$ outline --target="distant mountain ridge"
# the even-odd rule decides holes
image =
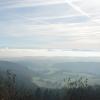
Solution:
[[[63,83],[64,78],[69,77],[73,79],[75,79],[80,77],[82,77],[80,76],[89,78],[89,81],[90,83],[95,82],[100,84],[100,62],[90,61],[85,62],[83,61],[66,61],[68,60],[64,57],[59,58],[53,57],[55,58],[49,57],[31,57],[25,57],[18,59],[19,58],[12,59],[8,59],[8,61],[0,61],[0,70],[5,71],[8,69],[9,69],[15,73],[19,80],[20,81],[23,83],[26,83],[26,85],[32,84],[30,86],[33,84],[34,85],[37,87],[38,86],[47,86],[45,87],[51,86],[56,83],[58,84]]]
[[[1,71],[3,75],[5,75],[8,69],[12,74],[13,72],[16,76],[16,80],[18,84],[23,85],[23,84],[26,86],[23,86],[27,88],[28,87],[34,86],[32,87],[37,87],[37,85],[32,82],[32,73],[28,68],[17,63],[6,61],[0,61],[0,73]]]

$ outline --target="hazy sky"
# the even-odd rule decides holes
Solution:
[[[0,49],[0,58],[5,57],[25,57],[40,56],[46,56],[49,57],[58,56],[62,57],[60,56],[71,58],[69,57],[75,58],[73,57],[77,58],[79,57],[83,57],[92,58],[90,59],[95,58],[99,58],[100,61],[100,52],[98,51],[90,51],[92,52],[88,51],[71,51],[63,50],[55,49],[51,50],[43,49]]]
[[[13,48],[43,48],[68,49],[79,49],[86,50],[84,49],[93,50],[100,50],[100,0],[0,0],[0,48],[6,48],[4,47]]]

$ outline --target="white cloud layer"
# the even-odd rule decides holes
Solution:
[[[100,1],[98,0],[48,0],[1,0],[0,3],[0,43],[1,47],[5,47],[6,46],[14,48],[18,48],[18,44],[20,48],[58,48],[65,49],[63,48],[72,49],[90,49],[100,50],[100,13],[99,15],[100,9]]]
[[[52,57],[57,56],[61,56],[65,57],[63,56],[68,57],[100,57],[100,52],[90,51],[92,52],[88,51],[66,51],[62,50],[58,49],[60,50],[56,49],[49,50],[47,49],[0,49],[0,58],[11,57],[27,57],[42,56]]]

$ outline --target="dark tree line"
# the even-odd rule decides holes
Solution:
[[[79,79],[74,81],[69,78],[68,78],[66,83],[66,80],[64,80],[66,84],[62,89],[54,89],[44,88],[38,87],[29,89],[24,87],[22,87],[18,88],[17,84],[16,79],[17,76],[9,70],[8,69],[5,76],[1,74],[0,75],[0,100],[100,100],[100,86],[89,86],[88,83],[88,79],[83,79],[82,77]]]

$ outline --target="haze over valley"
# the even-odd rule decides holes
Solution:
[[[6,57],[0,58],[0,69],[5,69],[5,68],[12,71],[14,70],[15,74],[19,76],[22,75],[25,77],[27,77],[27,78],[26,80],[25,78],[26,84],[29,79],[33,84],[36,84],[37,86],[49,88],[62,88],[65,84],[64,80],[66,80],[70,77],[72,80],[76,80],[81,77],[85,79],[86,78],[88,78],[88,84],[93,85],[100,84],[100,58],[98,57],[82,57],[62,56],[48,56],[44,55],[46,56],[32,56],[14,57]],[[19,72],[20,74],[18,74]],[[23,79],[24,81],[24,78]]]

